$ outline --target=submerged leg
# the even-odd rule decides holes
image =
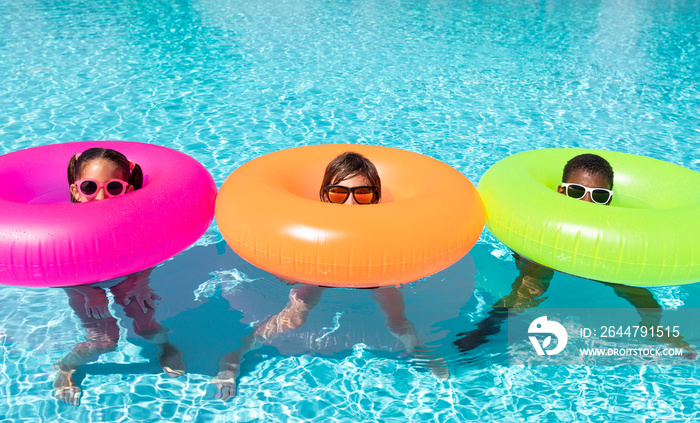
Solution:
[[[652,292],[645,288],[625,285],[602,282],[613,289],[616,295],[634,306],[641,319],[639,325],[640,327],[655,328],[659,328],[663,331],[661,336],[655,336],[649,339],[653,341],[669,344],[671,346],[686,350],[682,355],[686,358],[694,360],[697,356],[697,351],[678,333],[673,333],[669,331],[661,325],[662,313],[662,309]]]
[[[158,347],[158,363],[166,374],[171,377],[182,376],[185,372],[185,366],[182,358],[182,354],[176,346],[169,341],[168,334],[168,328],[158,322],[155,317],[155,300],[160,298],[148,287],[150,269],[128,278],[124,281],[111,289],[116,303],[122,307],[126,315],[133,320],[133,330],[142,338]]]
[[[416,358],[425,361],[430,371],[439,378],[445,380],[449,379],[450,374],[449,369],[444,359],[428,352],[427,348],[422,345],[414,325],[406,316],[405,311],[405,305],[403,293],[394,287],[385,287],[372,290],[373,297],[386,317],[386,325],[391,334],[399,340],[403,344],[406,351]]]
[[[213,381],[219,392],[214,396],[223,400],[228,400],[237,394],[236,379],[239,374],[240,365],[244,360],[244,356],[247,352],[259,348],[263,342],[268,342],[281,334],[300,327],[306,322],[309,313],[318,303],[325,288],[311,285],[296,285],[290,291],[289,300],[286,306],[280,313],[271,316],[241,340],[243,345],[235,351],[222,356],[220,363],[220,371]]]
[[[317,286],[305,285],[296,285],[290,291],[289,300],[285,308],[278,314],[271,316],[255,329],[255,333],[263,340],[268,341],[273,339],[280,334],[301,327],[306,321],[310,312],[318,303],[325,288]]]
[[[535,307],[547,298],[543,296],[548,289],[553,275],[553,270],[516,256],[516,263],[519,273],[511,287],[511,292],[494,303],[486,318],[479,322],[474,330],[458,334],[458,338],[454,343],[461,352],[466,352],[474,349],[488,342],[488,337],[499,333],[503,324],[511,313]]]
[[[119,330],[116,319],[111,316],[104,318],[92,314],[88,315],[90,308],[85,306],[91,301],[93,302],[97,296],[93,295],[89,301],[84,294],[84,289],[80,290],[66,287],[65,291],[69,299],[69,304],[81,322],[81,326],[87,330],[86,341],[78,343],[69,353],[55,364],[56,377],[53,384],[55,397],[62,402],[73,405],[79,405],[82,392],[80,388],[75,382],[73,375],[79,366],[96,360],[102,354],[116,350],[119,334]],[[106,311],[106,297],[104,297],[105,305],[104,305]]]

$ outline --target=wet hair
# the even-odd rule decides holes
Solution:
[[[335,185],[347,179],[357,176],[362,176],[366,178],[371,186],[376,189],[377,195],[373,203],[379,202],[381,195],[381,181],[377,169],[371,161],[360,154],[353,152],[345,152],[331,161],[326,168],[320,190],[320,201],[329,202],[324,188],[329,185]]]
[[[92,161],[100,159],[109,161],[114,164],[122,170],[125,176],[124,180],[134,187],[134,190],[139,189],[143,186],[143,172],[139,165],[134,163],[134,168],[130,170],[131,162],[121,153],[113,149],[99,148],[90,148],[81,153],[77,159],[74,154],[69,161],[67,171],[67,175],[69,186],[75,183],[80,177],[87,164]],[[71,195],[71,202],[80,202]]]
[[[572,173],[578,170],[583,170],[592,174],[601,174],[608,180],[611,190],[613,186],[614,172],[609,162],[600,156],[593,154],[581,154],[568,161],[563,170],[562,182],[567,182]]]

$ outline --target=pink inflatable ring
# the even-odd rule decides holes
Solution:
[[[0,283],[8,285],[46,287],[66,286],[96,282],[127,275],[157,264],[177,254],[192,244],[206,231],[213,219],[216,187],[210,174],[199,162],[180,152],[156,145],[119,141],[90,141],[34,147],[0,156],[0,178],[3,182],[0,192]],[[70,194],[66,175],[68,162],[71,156],[93,147],[112,148],[142,166],[144,177],[143,188],[122,196],[81,204],[70,203]]]

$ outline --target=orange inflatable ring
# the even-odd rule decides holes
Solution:
[[[470,181],[457,170],[437,160],[419,154],[393,148],[363,145],[316,145],[289,149],[264,155],[239,167],[224,182],[217,197],[215,214],[218,226],[224,238],[236,253],[252,264],[286,280],[318,285],[357,288],[402,284],[430,275],[451,265],[464,256],[476,242],[483,228],[485,220],[483,206],[477,191]],[[382,202],[376,205],[352,206],[324,203],[319,200],[319,191],[325,168],[332,159],[347,150],[362,154],[375,164],[382,182]]]

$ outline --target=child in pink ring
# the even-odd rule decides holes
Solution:
[[[106,292],[108,288],[113,295],[114,301],[122,307],[126,315],[133,319],[133,329],[141,337],[159,347],[158,361],[166,374],[172,377],[184,375],[184,366],[181,352],[168,340],[167,328],[155,320],[156,300],[162,299],[148,287],[153,267],[145,270],[128,276],[94,284],[73,286],[64,288],[72,308],[87,332],[86,340],[77,344],[70,352],[55,364],[56,378],[53,384],[55,397],[62,402],[73,405],[79,404],[82,393],[73,376],[79,366],[95,360],[102,354],[116,350],[119,337],[119,327],[115,318],[110,314]],[[105,200],[127,194],[143,186],[143,174],[140,166],[115,150],[102,148],[91,148],[70,158],[67,171],[71,202],[80,203]]]

